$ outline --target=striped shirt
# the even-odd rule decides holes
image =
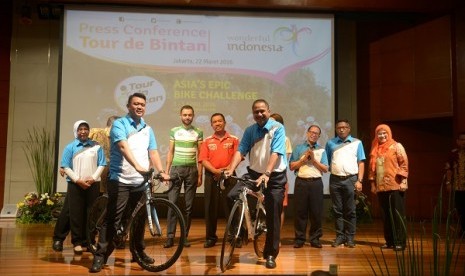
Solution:
[[[203,131],[200,129],[193,126],[186,128],[184,126],[181,126],[170,129],[170,141],[174,143],[174,155],[173,157],[172,166],[197,166],[197,155],[198,147],[199,143],[203,141]]]

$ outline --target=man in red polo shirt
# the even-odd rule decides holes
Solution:
[[[220,113],[216,113],[211,116],[211,125],[215,133],[205,139],[201,146],[199,157],[198,159],[202,164],[205,169],[204,186],[205,217],[206,227],[206,240],[204,244],[204,248],[209,248],[214,246],[218,238],[216,234],[218,213],[218,207],[221,197],[226,216],[229,213],[226,202],[226,196],[229,190],[234,186],[233,179],[229,178],[224,181],[225,192],[218,185],[222,171],[227,170],[231,162],[233,155],[237,151],[239,142],[238,138],[228,133],[225,129],[226,123],[224,115]]]

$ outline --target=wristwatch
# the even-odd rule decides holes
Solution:
[[[264,175],[265,174],[268,178],[269,177],[271,176],[271,172],[269,171],[265,171]]]

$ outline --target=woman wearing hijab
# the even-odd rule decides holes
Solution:
[[[61,212],[55,227],[53,239],[53,250],[58,251],[63,251],[63,243],[70,229],[71,232],[71,241],[74,247],[74,254],[82,254],[83,250],[82,246],[86,245],[87,229],[86,225],[88,212],[95,200],[99,196],[100,184],[100,176],[106,164],[104,152],[101,146],[94,141],[89,139],[89,125],[86,121],[80,120],[75,123],[73,129],[75,139],[66,146],[63,152],[61,163],[61,167],[64,171],[67,177],[67,192],[62,212]]]
[[[371,192],[377,195],[382,212],[382,216],[384,227],[384,236],[386,243],[380,248],[385,249],[393,249],[397,251],[403,250],[406,244],[405,223],[405,197],[407,188],[408,166],[408,160],[406,152],[403,146],[394,140],[389,125],[381,124],[376,127],[370,155],[369,178],[371,186]]]

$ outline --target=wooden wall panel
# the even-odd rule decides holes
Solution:
[[[451,26],[450,17],[446,16],[426,23],[414,28],[415,48],[414,46],[415,56],[415,66],[414,70],[415,74],[415,102],[413,102],[413,115],[418,118],[433,117],[452,116],[453,112],[452,103],[452,76],[451,67],[452,63],[451,56]]]
[[[462,8],[456,10],[454,20],[453,31],[454,29],[453,44],[453,56],[454,64],[453,68],[457,71],[453,71],[454,80],[452,84],[454,88],[454,127],[455,133],[465,131],[465,16],[463,16],[465,13],[465,9],[462,5]]]
[[[379,107],[379,116],[381,121],[406,120],[412,118],[412,104],[413,106],[415,101],[414,97],[414,93],[415,89],[412,83],[397,83],[399,84],[381,85],[378,89],[381,93],[378,99]]]
[[[413,50],[407,46],[402,48],[391,50],[386,50],[380,53],[380,60],[381,85],[393,85],[397,84],[414,85],[415,71],[414,73],[415,62],[415,58]],[[382,44],[384,41],[379,42]]]
[[[451,68],[450,49],[451,45],[450,22],[450,17],[443,17],[436,20],[431,21],[380,39],[372,43],[378,44],[380,65],[380,78],[381,94],[379,100],[384,106],[380,114],[380,120],[398,120],[430,118],[444,116],[452,116]]]
[[[452,116],[452,91],[450,78],[439,78],[437,79],[429,79],[416,82],[415,93],[412,104],[412,117],[415,118],[448,117]]]

